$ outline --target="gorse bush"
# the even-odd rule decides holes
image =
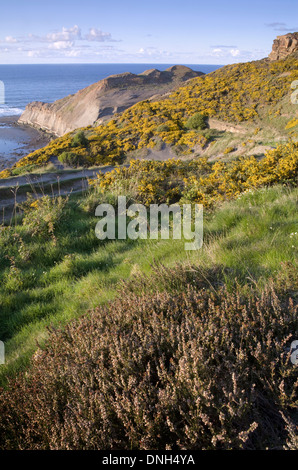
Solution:
[[[124,290],[110,306],[98,308],[63,331],[53,331],[47,348],[38,350],[34,356],[31,370],[11,382],[8,391],[3,390],[0,399],[0,445],[2,449],[247,449],[282,448],[288,438],[294,447],[295,413],[298,403],[297,368],[290,363],[287,348],[298,332],[297,305],[277,292],[269,285],[260,296],[251,291],[244,296],[236,286],[232,294],[222,286],[216,291],[204,287],[197,274],[193,274],[193,279],[175,292],[136,294]],[[166,275],[175,278],[176,268]]]
[[[188,162],[172,159],[164,162],[132,160],[127,168],[118,168],[108,173],[98,173],[97,178],[90,181],[90,185],[94,187],[96,192],[114,191],[114,193],[126,194],[145,204],[158,203],[193,202],[203,204],[206,208],[211,207],[218,202],[237,197],[246,191],[278,183],[297,184],[298,174],[298,143],[290,142],[275,149],[267,152],[262,161],[254,157],[240,158],[231,162],[210,162],[205,158],[201,158]]]
[[[231,153],[236,150],[234,147],[227,147],[224,151],[224,155],[226,155],[230,153]]]

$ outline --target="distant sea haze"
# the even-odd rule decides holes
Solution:
[[[0,65],[0,80],[5,84],[5,105],[0,105],[0,118],[6,116],[20,115],[23,111],[28,103],[35,101],[52,102],[75,92],[111,75],[125,72],[129,72],[137,74],[149,69],[156,68],[162,71],[175,64],[78,64],[56,65]],[[220,65],[183,64],[197,71],[209,73],[221,67]]]

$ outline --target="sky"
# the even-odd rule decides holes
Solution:
[[[15,0],[5,1],[1,0],[0,19],[0,64],[53,63],[140,63],[225,64],[260,59],[267,56],[271,50],[273,40],[277,36],[298,30],[298,0],[252,0],[248,1],[234,0],[107,0]]]

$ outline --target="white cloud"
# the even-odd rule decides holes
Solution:
[[[14,51],[18,56],[23,52],[30,58],[34,58],[51,59],[67,57],[74,59],[78,57],[87,58],[93,58],[101,47],[95,43],[104,43],[105,45],[109,42],[119,42],[112,38],[111,33],[105,32],[96,28],[90,28],[88,34],[82,34],[81,28],[77,25],[69,28],[63,26],[61,30],[53,31],[41,36],[37,35],[31,33],[23,37],[6,36],[4,40],[0,40],[0,44],[6,45],[13,56]],[[5,52],[4,47],[0,52]],[[104,51],[99,51],[101,56]],[[114,47],[112,46],[104,46],[107,47]]]
[[[49,45],[49,49],[60,50],[70,49],[75,44],[71,41],[58,41]]]
[[[216,49],[217,48],[221,49],[224,48],[232,49],[230,48],[237,48],[237,46],[235,45],[213,45],[209,47]]]
[[[230,57],[237,58],[241,58],[243,61],[252,57],[252,53],[248,51],[244,51],[237,48],[223,48],[225,46],[222,46],[222,48],[219,47],[213,49],[211,53],[212,57],[222,58],[230,61]]]
[[[139,56],[151,58],[156,59],[160,59],[164,57],[169,57],[173,54],[169,52],[164,50],[161,50],[155,47],[146,47],[148,48],[141,47],[137,53],[136,55]]]
[[[65,51],[65,56],[68,57],[74,57],[72,58],[80,57],[82,52],[82,50],[80,49],[71,49],[73,50]]]
[[[60,41],[68,41],[77,39],[81,39],[81,30],[77,24],[73,27],[68,29],[68,28],[63,27],[61,31],[51,33],[47,34],[46,39],[49,41],[57,42]]]
[[[35,58],[40,56],[40,51],[36,50],[31,50],[27,52],[28,57],[31,58]]]
[[[232,49],[231,48],[230,53],[233,57],[236,57],[240,55],[240,50],[238,49]]]
[[[6,36],[5,38],[5,42],[8,43],[13,43],[11,44],[16,43],[19,41],[17,39],[12,36]]]
[[[113,41],[112,36],[111,38],[111,33],[107,33],[100,30],[100,29],[95,28],[91,28],[90,27],[89,32],[85,37],[86,40],[91,41],[96,41],[100,42],[109,41]]]
[[[220,48],[214,48],[212,51],[212,55],[216,57],[222,57],[224,54],[222,49]]]

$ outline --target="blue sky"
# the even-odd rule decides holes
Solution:
[[[242,2],[238,0],[137,0],[13,0],[2,2],[0,16],[0,64],[25,63],[157,63],[223,64],[259,59],[269,55],[274,37],[290,31],[298,31],[298,0],[253,0]]]

